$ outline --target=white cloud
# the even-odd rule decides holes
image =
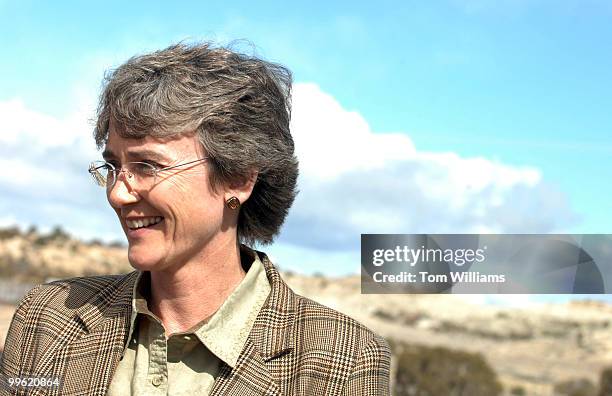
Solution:
[[[323,92],[314,84],[296,84],[293,93],[292,132],[296,145],[296,152],[300,162],[300,171],[309,178],[320,180],[332,180],[350,171],[369,170],[384,167],[387,162],[404,159],[415,152],[413,142],[404,134],[384,134],[376,135],[371,132],[366,120],[358,113],[345,110],[333,97]]]
[[[453,153],[419,152],[406,134],[375,133],[358,113],[346,110],[331,96],[323,92],[315,84],[295,84],[292,129],[296,143],[296,150],[300,163],[300,193],[290,214],[281,240],[286,243],[332,250],[358,249],[360,233],[482,233],[489,232],[542,233],[560,230],[573,218],[562,194],[545,184],[540,171],[531,167],[514,167],[483,158],[465,158]]]
[[[64,118],[58,118],[29,109],[20,99],[14,99],[0,103],[0,119],[4,120],[0,128],[0,179],[0,209],[11,222],[25,226],[34,224],[43,229],[59,224],[83,238],[102,237],[109,239],[117,239],[121,235],[117,231],[112,214],[103,209],[106,205],[103,191],[90,182],[87,171],[88,163],[99,157],[92,137],[91,114],[79,109]]]
[[[84,136],[89,137],[90,126],[87,115],[80,109],[64,119],[59,119],[27,108],[21,99],[12,99],[0,103],[0,116],[3,120],[0,142],[13,145],[29,143],[34,145],[33,150],[43,150],[50,147],[64,147],[75,142],[82,142]]]

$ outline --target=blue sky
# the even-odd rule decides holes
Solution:
[[[243,2],[219,3],[185,2],[170,7],[167,2],[102,2],[95,6],[72,2],[0,1],[0,117],[0,164],[6,169],[0,179],[0,223],[37,224],[44,229],[59,223],[83,238],[121,239],[121,232],[111,211],[83,173],[95,152],[87,119],[92,117],[103,72],[136,54],[164,47],[179,40],[215,40],[223,44],[235,39],[249,39],[261,57],[285,64],[295,73],[294,135],[302,166],[301,194],[277,243],[269,249],[283,267],[302,272],[318,271],[334,275],[357,272],[359,265],[359,233],[386,233],[441,232],[609,233],[612,208],[612,3],[601,0],[473,0],[378,2]]]

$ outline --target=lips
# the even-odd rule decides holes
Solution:
[[[128,229],[133,230],[149,227],[159,223],[164,219],[160,216],[149,216],[151,217],[146,217],[127,219],[125,220],[127,225]]]

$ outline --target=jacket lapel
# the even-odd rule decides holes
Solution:
[[[264,253],[257,252],[264,266],[271,288],[270,295],[257,317],[245,346],[239,358],[235,368],[224,365],[214,385],[211,396],[235,394],[240,395],[282,395],[280,385],[275,378],[274,372],[279,369],[275,360],[292,353],[295,349],[295,341],[292,336],[295,319],[296,307],[295,296],[283,281],[277,271]],[[274,365],[277,370],[270,370]]]
[[[261,355],[256,349],[252,341],[247,338],[247,342],[234,369],[224,364],[219,373],[212,390],[210,396],[230,395],[253,396],[259,396],[263,395],[274,396],[281,396],[280,388],[271,375]]]

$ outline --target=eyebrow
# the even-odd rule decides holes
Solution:
[[[145,158],[161,162],[165,162],[169,161],[167,157],[160,153],[152,150],[146,149],[139,149],[135,150],[128,150],[127,153],[128,158],[133,158],[140,159]],[[117,158],[117,157],[110,149],[106,148],[102,154],[103,159],[105,160]]]

